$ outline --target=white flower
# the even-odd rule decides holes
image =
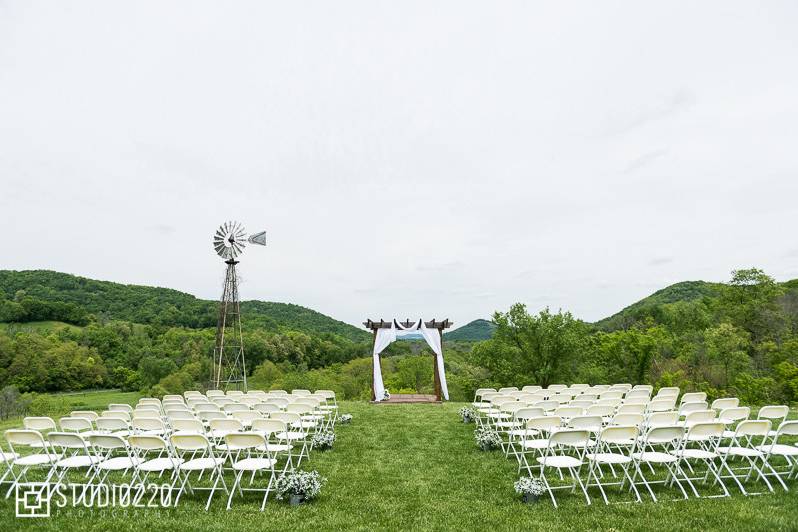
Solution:
[[[281,500],[286,497],[292,495],[299,495],[304,497],[307,501],[317,497],[321,490],[322,485],[326,482],[326,478],[320,476],[316,470],[310,472],[296,471],[283,474],[277,479],[276,486],[276,497]]]
[[[325,449],[332,448],[333,444],[335,440],[335,433],[328,431],[323,432],[317,432],[312,436],[311,441],[313,447],[321,449]]]
[[[352,418],[352,414],[342,414],[339,418],[339,422],[345,424],[351,422]]]
[[[539,496],[543,494],[545,490],[543,483],[538,478],[524,477],[515,482],[514,485],[515,491],[520,494],[530,494]]]
[[[475,435],[475,439],[478,446],[490,449],[496,448],[501,446],[502,440],[498,432],[492,429],[484,427],[481,427],[474,431]]]

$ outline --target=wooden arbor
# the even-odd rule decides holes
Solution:
[[[386,321],[382,319],[378,321],[368,319],[362,324],[371,331],[373,335],[372,346],[372,352],[374,347],[379,329],[387,329],[394,326],[392,321]],[[425,322],[425,326],[429,329],[436,329],[441,338],[441,350],[443,347],[443,331],[454,324],[448,319],[441,321],[433,320]],[[433,352],[434,370],[434,383],[435,397],[436,401],[441,401],[441,385],[439,373],[437,356]],[[407,320],[403,322],[396,322],[406,329],[417,325],[417,321]],[[376,400],[375,393],[374,377],[372,371],[372,401]]]

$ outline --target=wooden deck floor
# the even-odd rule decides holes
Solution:
[[[390,404],[413,403],[436,403],[437,402],[435,395],[415,394],[392,394],[390,398],[386,401],[375,402],[375,404]]]

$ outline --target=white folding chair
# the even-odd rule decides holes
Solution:
[[[591,478],[595,481],[594,485],[598,487],[605,504],[609,504],[604,487],[618,484],[622,490],[628,480],[638,503],[642,500],[632,479],[629,469],[634,467],[632,455],[635,450],[639,434],[638,426],[615,426],[602,429],[593,451],[589,452],[586,456],[590,463],[589,473],[585,484],[588,491],[591,486]],[[621,482],[602,482],[603,475],[601,469],[602,464],[608,466],[616,477],[614,466],[619,466],[622,471]]]
[[[177,467],[183,462],[182,458],[175,455],[167,442],[161,436],[146,434],[133,434],[128,437],[128,442],[134,458],[134,467],[133,476],[130,483],[132,485],[137,483],[146,484],[149,474],[157,474],[162,477],[167,472],[171,480],[170,494],[178,478],[176,474]]]
[[[555,509],[557,504],[554,494],[554,489],[561,489],[557,487],[552,487],[546,476],[546,468],[556,469],[559,473],[567,469],[573,480],[572,491],[576,490],[577,484],[581,489],[589,506],[591,501],[580,475],[581,468],[584,463],[584,457],[590,437],[590,432],[586,430],[570,429],[565,429],[554,433],[550,437],[544,455],[536,458],[540,468],[540,478],[551,498]],[[574,455],[563,453],[564,449],[569,449]]]
[[[692,471],[689,461],[702,462],[706,467],[705,475],[700,479],[705,484],[711,475],[723,491],[722,497],[729,497],[729,492],[721,477],[719,464],[715,463],[719,456],[717,449],[724,430],[724,425],[719,422],[700,422],[689,427],[682,446],[669,452],[675,456]],[[700,497],[693,481],[699,480],[699,477],[691,477],[685,474],[683,478],[690,487],[696,497]]]
[[[13,480],[5,496],[7,499],[15,489],[17,485],[23,482],[28,483],[27,473],[32,467],[49,471],[51,466],[59,457],[56,453],[52,452],[39,431],[27,429],[10,429],[3,434],[10,447],[10,455],[13,460],[8,466],[12,468],[10,474]],[[14,472],[13,468],[19,468],[19,472]],[[26,454],[26,450],[33,451]]]
[[[717,451],[722,457],[721,467],[726,470],[744,495],[749,495],[742,482],[748,482],[754,472],[765,482],[769,490],[773,493],[773,488],[769,481],[763,468],[771,472],[777,479],[786,491],[787,487],[776,472],[768,462],[765,452],[757,448],[765,446],[771,426],[770,420],[744,420],[738,424],[731,439],[730,445],[717,447]],[[737,475],[729,462],[732,456],[748,462],[748,468],[743,474]],[[758,437],[762,438],[757,442],[753,439]]]
[[[770,460],[775,456],[783,458],[787,463],[787,471],[776,475],[780,481],[782,475],[789,479],[794,476],[798,479],[798,446],[781,443],[778,442],[783,436],[792,437],[798,436],[798,421],[782,421],[774,436],[771,443],[761,445],[756,448],[765,453],[765,459],[770,465]],[[782,482],[782,486],[786,489],[786,485]]]
[[[109,433],[108,435],[94,435],[89,437],[89,443],[96,456],[99,456],[99,462],[96,464],[94,476],[87,481],[90,483],[95,479],[101,484],[105,481],[110,473],[115,472],[121,472],[124,476],[128,471],[132,471],[138,462],[138,458],[133,454],[124,438]]]
[[[90,452],[87,441],[79,434],[71,432],[51,432],[46,436],[50,446],[60,457],[52,465],[45,482],[51,482],[54,478],[54,489],[57,489],[64,479],[69,471],[75,470],[86,469],[86,477],[94,477],[94,466],[102,461],[102,457]]]
[[[679,478],[687,476],[682,472],[679,463],[679,458],[671,452],[682,448],[685,431],[682,426],[658,426],[650,429],[644,436],[638,450],[632,453],[632,457],[634,461],[634,473],[632,479],[634,485],[639,477],[654,502],[658,500],[652,488],[652,484],[662,484],[668,486],[675,483],[682,493],[684,499],[689,498]],[[646,464],[654,474],[654,465],[664,466],[669,473],[663,481],[648,480],[642,470],[641,464]]]
[[[176,507],[182,494],[186,491],[192,492],[197,488],[192,485],[190,479],[191,474],[196,472],[200,478],[204,472],[209,472],[209,481],[213,483],[205,508],[206,512],[220,483],[224,492],[229,495],[223,472],[224,458],[215,456],[211,442],[202,434],[174,434],[169,438],[177,457],[182,460],[177,469],[177,476],[181,479],[174,505]]]
[[[243,491],[264,491],[264,496],[260,511],[264,510],[268,496],[276,477],[275,467],[277,460],[271,456],[266,439],[263,435],[254,432],[246,433],[231,433],[225,436],[226,447],[231,456],[232,466],[234,473],[234,482],[229,494],[227,505],[227,509],[231,509],[231,503],[236,489],[243,498]],[[255,473],[269,472],[269,480],[266,488],[241,488],[242,475],[250,472],[252,476],[249,484],[251,487],[255,476]]]
[[[526,455],[530,454],[534,457],[540,456],[548,448],[550,435],[561,429],[562,422],[561,418],[554,416],[528,417],[524,425],[528,432],[519,442],[520,450],[520,459],[518,467],[519,473],[522,467],[526,468],[528,476],[532,477],[531,467]],[[530,436],[540,436],[535,438]]]

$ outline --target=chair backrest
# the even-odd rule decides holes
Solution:
[[[231,416],[236,419],[243,422],[241,423],[251,423],[253,420],[262,418],[263,414],[257,411],[251,410],[249,411],[232,412]]]
[[[179,410],[181,411],[171,411],[167,413],[167,417],[170,421],[179,419],[184,420],[189,420],[196,419],[195,415],[189,411],[185,411]]]
[[[273,412],[277,412],[280,411],[280,407],[275,404],[271,403],[260,403],[253,406],[254,410],[265,414],[269,414]]]
[[[791,436],[798,436],[798,420],[783,421],[778,428],[776,435],[774,439],[774,444],[782,435]]]
[[[220,390],[208,390],[205,395],[209,398],[214,397],[220,397],[225,395],[224,391]]]
[[[193,405],[193,410],[196,412],[207,412],[214,411],[219,412],[220,408],[216,405],[212,403],[199,403]]]
[[[578,407],[564,406],[560,406],[554,410],[554,415],[561,417],[569,418],[571,417],[580,416],[584,413],[583,409]]]
[[[789,412],[789,407],[784,405],[769,405],[767,406],[763,406],[759,411],[757,417],[758,419],[785,420]]]
[[[89,436],[88,440],[91,446],[104,450],[125,449],[129,448],[126,442],[122,437],[108,434],[109,435],[93,435]]]
[[[293,403],[286,406],[286,412],[292,413],[303,414],[307,414],[312,413],[314,409],[310,406],[306,404],[298,403]]]
[[[44,431],[55,430],[57,429],[55,421],[52,418],[43,416],[31,416],[23,418],[23,425],[25,429],[39,431]]]
[[[212,431],[234,431],[239,432],[244,430],[243,424],[240,420],[232,418],[224,418],[222,419],[213,419],[209,421],[209,426]]]
[[[653,392],[653,386],[651,385],[638,384],[633,386],[632,391],[641,390],[648,391],[649,393]]]
[[[712,421],[716,419],[717,412],[708,408],[707,410],[699,410],[688,413],[685,418],[685,425],[690,426],[699,423],[704,423]]]
[[[550,391],[555,392],[561,391],[567,389],[567,385],[563,384],[550,384],[546,389]]]
[[[536,407],[523,407],[515,411],[514,418],[519,421],[524,421],[532,418],[545,416],[545,412],[542,408]]]
[[[249,449],[258,449],[266,446],[266,438],[261,434],[254,432],[235,432],[225,435],[224,439],[228,449],[232,451],[237,451]]]
[[[573,399],[567,406],[582,408],[583,409],[588,409],[593,406],[594,406],[594,402],[590,400],[583,400]],[[612,408],[614,407],[609,407]]]
[[[682,403],[679,408],[680,415],[685,416],[692,412],[703,410],[707,410],[708,408],[706,401],[698,401],[694,402]]]
[[[527,386],[523,386],[521,390],[525,392],[528,392],[533,393],[542,390],[542,387],[538,385],[525,385]]]
[[[612,417],[611,425],[616,426],[634,426],[639,427],[643,424],[645,417],[643,414],[637,413],[619,413]]]
[[[677,396],[680,392],[680,388],[678,387],[663,387],[658,390],[657,395],[660,396],[664,395],[666,396],[670,396],[676,394]]]
[[[606,405],[594,405],[587,408],[586,415],[593,416],[598,416],[602,417],[612,416],[615,412],[614,406]]]
[[[599,445],[603,444],[616,445],[630,445],[634,446],[639,435],[639,428],[635,425],[630,425],[626,426],[611,426],[602,429],[599,436]]]
[[[770,420],[765,419],[761,420],[742,420],[737,426],[735,430],[735,440],[741,443],[741,438],[747,438],[755,436],[761,436],[765,438],[768,436],[772,426]]]
[[[133,419],[142,418],[151,418],[160,419],[161,415],[158,410],[146,409],[136,409],[133,413]]]
[[[550,432],[560,428],[562,424],[562,419],[557,416],[543,416],[541,417],[534,417],[527,420],[526,424],[527,428],[532,429]]]
[[[128,443],[132,448],[146,451],[167,450],[168,446],[166,442],[162,437],[153,435],[130,435],[128,438]]]
[[[59,419],[59,424],[62,431],[67,432],[71,431],[78,432],[92,430],[93,426],[91,420],[83,417],[63,417]]]
[[[164,431],[165,427],[164,422],[159,418],[134,418],[131,423],[131,427],[136,431]]]
[[[655,397],[647,406],[647,410],[650,412],[658,412],[669,411],[675,408],[676,397],[657,398]]]
[[[559,446],[566,446],[578,448],[585,448],[590,439],[590,431],[578,429],[563,429],[552,434],[549,439],[548,446],[550,450],[551,450]]]
[[[534,404],[531,406],[538,407],[544,409],[544,411],[549,412],[553,411],[559,407],[559,402],[554,401],[550,401],[542,401]]]
[[[737,407],[732,407],[726,408],[720,411],[720,412],[717,418],[724,422],[730,423],[748,419],[750,415],[750,407]]]
[[[509,413],[511,414],[521,409],[526,408],[526,403],[518,402],[509,402],[501,405],[499,409],[503,412]]]
[[[601,430],[603,421],[602,416],[598,415],[583,415],[571,418],[567,423],[567,426],[572,429],[584,429],[593,432],[597,432]]]
[[[234,403],[229,404],[225,404],[223,408],[224,412],[229,413],[246,411],[250,411],[250,407],[244,404]]]
[[[311,394],[310,390],[304,389],[293,389],[291,392],[292,395],[309,395]]]
[[[207,411],[203,412],[198,413],[200,419],[203,421],[209,422],[213,420],[222,419],[227,419],[227,415],[225,413],[218,411]]]
[[[679,417],[679,413],[676,411],[667,411],[663,412],[656,412],[649,414],[646,424],[649,428],[660,427],[664,427],[673,426],[677,424]]]
[[[188,432],[198,433],[203,434],[205,433],[204,425],[201,421],[194,419],[176,419],[171,421],[171,427],[173,431]]]
[[[596,404],[600,405],[616,407],[620,406],[623,403],[621,398],[601,398],[596,401]]]
[[[282,397],[270,397],[267,402],[271,404],[274,404],[281,408],[285,408],[291,402],[287,399]]]
[[[627,403],[619,406],[617,412],[620,413],[634,413],[641,414],[645,413],[647,406],[646,404],[638,403]]]
[[[242,397],[239,401],[241,404],[246,405],[251,407],[252,406],[261,402],[261,399],[257,397],[251,396],[247,396],[249,397]]]
[[[71,411],[70,416],[73,417],[83,417],[89,419],[90,421],[94,421],[100,416],[95,412],[91,411],[79,410],[74,410],[76,411]]]
[[[299,422],[301,418],[300,419],[300,414],[296,413],[288,412],[275,412],[270,415],[270,419],[275,419],[283,421],[288,424],[295,423]]]
[[[47,440],[51,446],[59,447],[62,449],[82,449],[88,454],[88,449],[86,441],[78,434],[71,432],[51,432],[47,434]]]
[[[714,400],[711,404],[711,408],[719,411],[724,409],[738,407],[739,405],[739,398],[733,398],[721,398]]]
[[[596,402],[600,399],[598,394],[590,393],[584,393],[577,396],[576,395],[576,399],[586,401]]]
[[[108,417],[106,418],[112,418],[121,419],[127,421],[131,421],[131,414],[125,411],[115,411],[107,410],[100,413],[102,414],[99,416],[102,418]]]
[[[611,390],[613,389],[600,393],[599,399],[622,399],[624,395],[624,391],[620,390]]]
[[[659,445],[679,443],[683,440],[685,432],[684,428],[680,426],[661,426],[651,428],[645,437],[646,443],[650,445]]]
[[[263,433],[267,437],[272,434],[277,433],[281,433],[287,431],[287,423],[284,421],[276,419],[257,419],[253,420],[251,428],[253,432]]]
[[[39,448],[43,448],[46,444],[42,435],[39,431],[30,429],[8,429],[4,434],[6,441],[13,447],[14,445],[31,446]]]
[[[719,422],[700,422],[702,423],[697,423],[688,428],[686,439],[688,441],[698,441],[705,442],[709,440],[719,440],[725,429],[724,424]]]
[[[706,398],[707,394],[704,392],[692,392],[683,394],[680,403],[702,402],[706,402]]]
[[[98,431],[108,432],[123,431],[128,430],[129,426],[126,420],[114,417],[99,417],[95,423]]]
[[[209,454],[213,454],[210,443],[208,439],[205,435],[196,433],[192,434],[184,434],[171,434],[170,441],[174,448],[179,451],[204,451]]]

